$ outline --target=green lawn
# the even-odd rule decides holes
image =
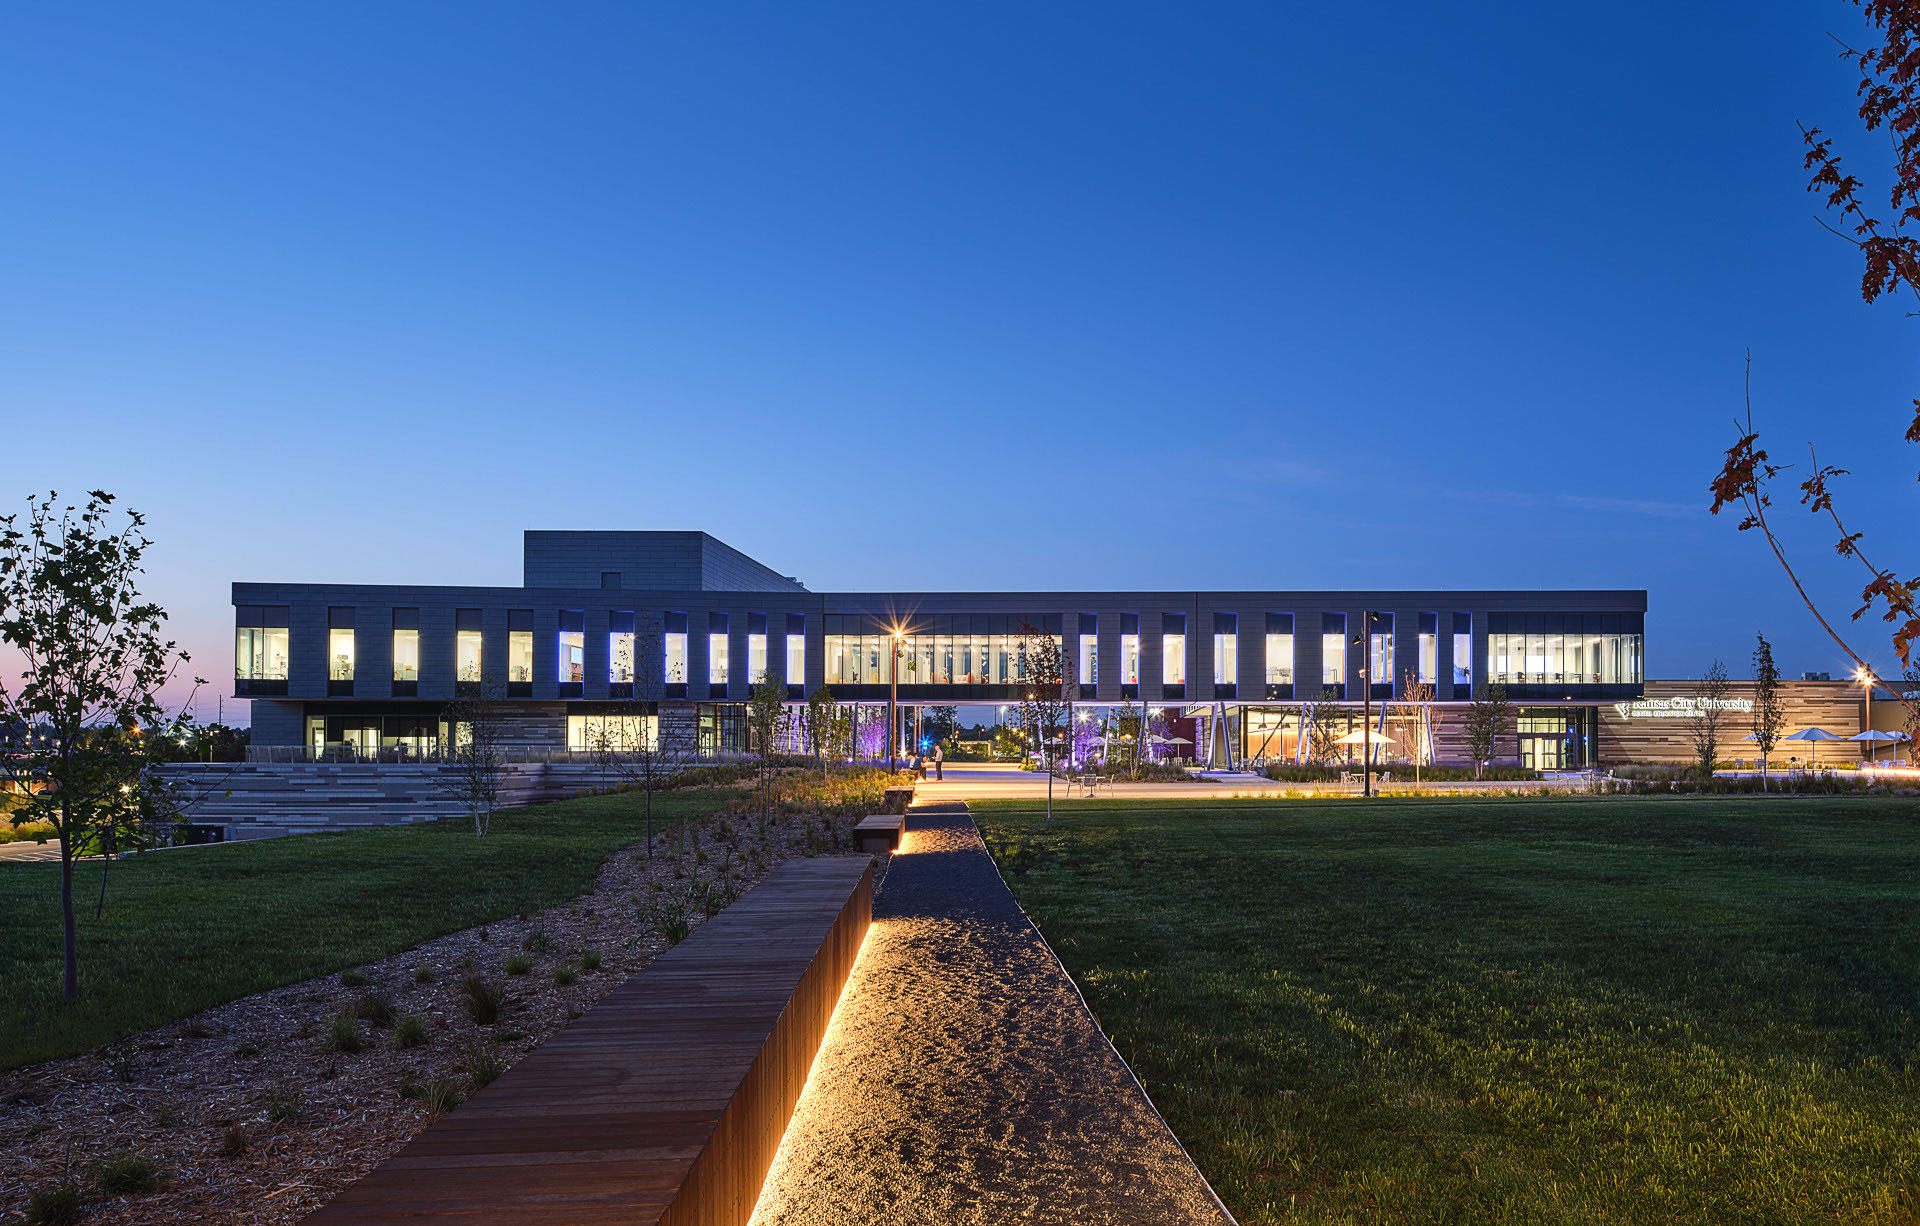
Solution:
[[[1074,803],[1051,825],[1026,802],[973,806],[1016,894],[1080,982],[1100,1021],[1241,1222],[1724,1223],[1920,1222],[1920,803],[1910,799],[1565,799],[1549,800]]]
[[[455,821],[155,852],[114,864],[104,915],[92,918],[100,871],[97,862],[78,864],[81,999],[70,1007],[61,1000],[58,864],[0,864],[0,1069],[75,1053],[245,995],[370,961],[449,932],[563,901],[589,889],[598,867],[612,851],[644,838],[640,797],[625,794],[580,799],[502,812],[485,840],[473,838],[471,825]],[[655,827],[719,807],[725,794],[695,791],[654,797]]]

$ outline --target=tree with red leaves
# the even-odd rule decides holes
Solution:
[[[1844,169],[1830,139],[1817,127],[1802,127],[1809,192],[1823,194],[1826,210],[1839,216],[1840,226],[1821,224],[1856,247],[1865,262],[1860,292],[1867,303],[1904,291],[1920,302],[1920,236],[1906,228],[1920,219],[1920,0],[1858,0],[1881,45],[1863,50],[1841,42],[1841,58],[1860,71],[1858,115],[1868,132],[1887,130],[1893,155],[1887,217],[1878,217],[1866,206],[1862,181]],[[1801,504],[1812,514],[1826,517],[1837,534],[1836,553],[1867,571],[1853,622],[1876,610],[1892,628],[1892,646],[1902,665],[1911,667],[1920,653],[1920,576],[1903,579],[1868,556],[1861,532],[1849,531],[1834,502],[1834,482],[1848,470],[1820,463],[1810,444],[1810,468],[1799,487]],[[1772,483],[1787,467],[1771,462],[1752,423],[1750,380],[1745,420],[1736,420],[1737,442],[1725,452],[1723,468],[1711,484],[1713,514],[1735,505],[1744,511],[1739,530],[1760,530],[1800,596],[1818,622],[1865,674],[1878,679],[1872,668],[1819,609],[1797,573],[1769,519]],[[1920,762],[1920,702],[1899,696],[1916,736],[1909,750]],[[1904,438],[1920,444],[1920,400]]]

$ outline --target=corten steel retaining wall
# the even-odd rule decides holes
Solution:
[[[426,1217],[533,1226],[617,1222],[654,1226],[742,1226],[747,1223],[871,921],[872,862],[864,856],[789,860],[715,919],[660,957],[469,1100],[413,1138],[402,1150],[305,1220],[312,1226],[411,1222]]]

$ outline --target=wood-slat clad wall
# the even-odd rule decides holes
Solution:
[[[866,857],[826,857],[789,862],[683,943],[668,951],[468,1102],[440,1119],[385,1163],[306,1220],[309,1224],[389,1223],[443,1216],[471,1226],[596,1226],[603,1223],[733,1226],[747,1222],[871,919],[872,874]]]
[[[1603,764],[1641,763],[1685,765],[1696,761],[1690,718],[1623,717],[1613,704],[1599,706],[1597,735],[1599,759]],[[1843,738],[1863,731],[1863,687],[1847,681],[1782,681],[1779,686],[1786,717],[1782,735],[1814,725]],[[1778,743],[1768,760],[1784,764],[1791,755],[1801,763],[1854,764],[1863,759],[1862,743],[1784,742]],[[1751,714],[1746,711],[1725,711],[1720,728],[1718,758],[1722,761],[1759,759],[1758,746],[1740,739],[1752,731]],[[1648,680],[1644,689],[1648,700],[1698,696],[1699,682]],[[1754,699],[1752,681],[1732,681],[1726,696],[1731,699]]]

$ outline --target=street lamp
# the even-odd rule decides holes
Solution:
[[[1865,711],[1863,730],[1870,731],[1872,727],[1871,706],[1874,678],[1872,672],[1862,665],[1855,670],[1854,680],[1861,683],[1864,689]],[[1867,740],[1869,764],[1873,762],[1877,746],[1875,742]]]
[[[897,624],[890,629],[892,660],[889,672],[890,686],[888,743],[890,772],[896,769],[896,758],[898,742],[897,684],[902,641],[901,630]]]

